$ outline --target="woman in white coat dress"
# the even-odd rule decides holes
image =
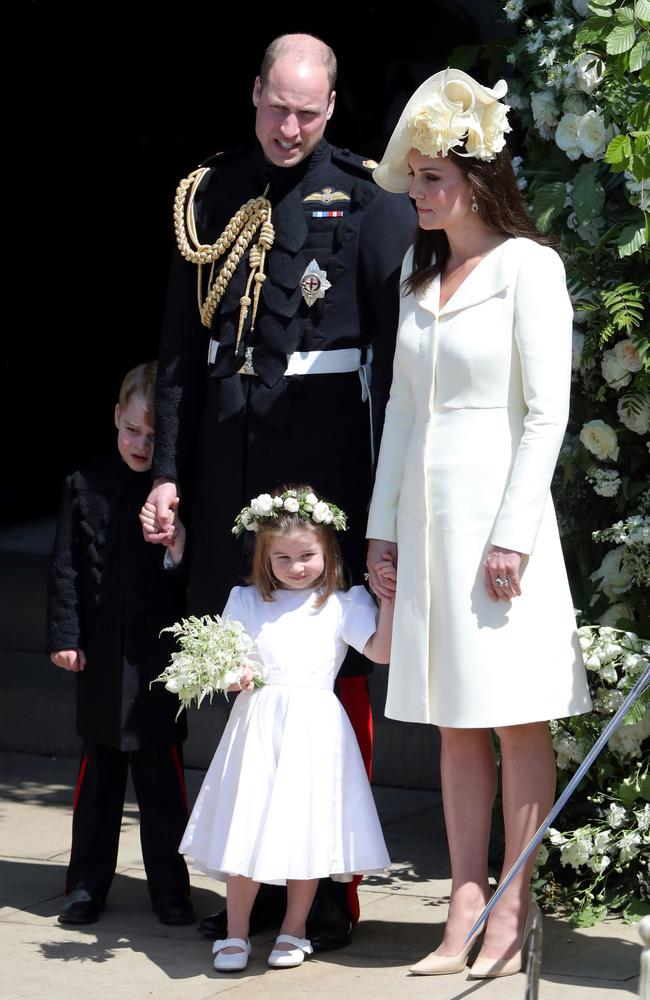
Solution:
[[[441,735],[441,779],[452,872],[450,908],[442,944],[411,970],[424,975],[463,971],[471,948],[464,939],[489,897],[487,857],[496,772],[491,729],[500,742],[505,843],[504,873],[509,869],[553,803],[556,767],[547,720],[588,711],[590,702],[549,486],[568,417],[572,314],[561,260],[526,215],[505,145],[507,125],[504,81],[490,91],[459,71],[449,69],[427,80],[408,102],[374,177],[387,191],[408,191],[418,210],[419,230],[403,264],[401,309],[393,378],[368,526],[370,583],[380,597],[392,587],[376,571],[386,554],[397,562],[397,594],[386,714],[394,719],[438,724]],[[471,977],[490,977],[516,973],[536,909],[528,895],[533,859],[523,867],[490,916]]]

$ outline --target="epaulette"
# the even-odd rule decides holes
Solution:
[[[332,159],[336,164],[344,169],[370,179],[373,171],[378,165],[376,161],[359,155],[346,148],[332,147]]]
[[[222,164],[228,162],[237,151],[235,150],[229,150],[227,151],[220,151],[213,154],[204,160],[199,164],[197,169],[202,167],[207,168],[213,168],[217,163]]]

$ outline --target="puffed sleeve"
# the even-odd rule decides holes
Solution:
[[[223,619],[229,618],[241,622],[248,632],[249,624],[245,619],[249,617],[246,613],[246,603],[244,599],[244,588],[237,586],[232,588],[222,614]]]
[[[405,456],[414,416],[414,403],[411,382],[405,370],[403,356],[404,348],[398,335],[393,365],[393,378],[385,418],[377,470],[370,508],[366,537],[390,541],[397,541],[397,509],[404,472]],[[405,254],[401,275],[401,281],[412,272],[412,247]],[[400,298],[400,323],[406,306],[407,297]]]
[[[515,291],[514,316],[514,335],[520,362],[523,394],[527,409],[522,437],[518,446],[504,496],[491,537],[492,544],[527,554],[531,553],[546,504],[550,499],[550,486],[569,415],[572,337],[572,309],[566,286],[564,267],[559,256],[550,248],[531,244],[520,266]]]
[[[364,587],[360,586],[355,586],[342,596],[342,614],[340,628],[341,637],[350,646],[362,653],[370,637],[375,633],[377,626],[378,610],[374,602]]]

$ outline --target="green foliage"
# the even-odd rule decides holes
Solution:
[[[518,12],[519,39],[507,43],[513,97],[512,117],[524,139],[519,179],[537,227],[558,236],[575,313],[572,407],[569,426],[556,472],[554,492],[574,603],[602,631],[612,626],[650,637],[650,493],[647,489],[650,437],[650,112],[650,0],[591,0],[586,18],[578,14],[571,0],[542,4],[525,0]],[[649,835],[650,774],[637,761],[648,750],[650,693],[646,692],[628,713],[617,740],[604,751],[559,819],[557,838],[533,885],[549,907],[565,907],[576,926],[589,926],[612,911],[631,921],[649,907],[650,885],[637,848]],[[553,723],[560,774],[567,766],[567,754],[576,753],[571,770],[597,736],[620,695],[623,665],[611,652],[620,643],[610,637],[610,651],[588,652],[594,713]],[[646,638],[643,656],[647,659],[650,646]],[[609,854],[597,846],[607,840]],[[484,65],[482,50],[474,57]]]

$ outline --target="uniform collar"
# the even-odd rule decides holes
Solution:
[[[476,305],[493,297],[512,284],[514,280],[510,250],[514,242],[511,237],[487,254],[475,267],[443,307],[439,310],[440,280],[439,274],[422,292],[416,294],[417,303],[438,317],[450,315],[468,307]]]

